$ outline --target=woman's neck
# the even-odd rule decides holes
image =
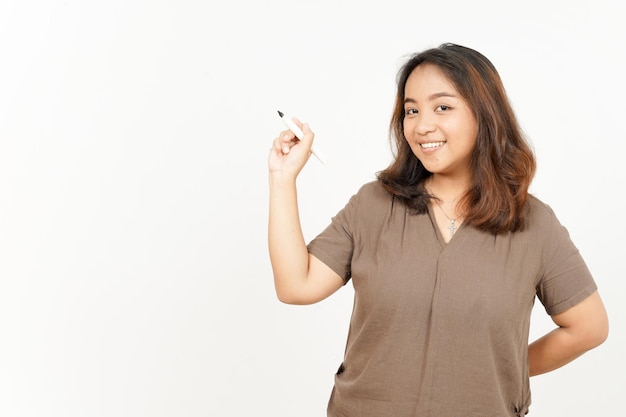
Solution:
[[[442,176],[435,174],[427,180],[425,186],[429,193],[434,195],[441,201],[445,203],[456,203],[459,199],[469,188],[469,181]]]

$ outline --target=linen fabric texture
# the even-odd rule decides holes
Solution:
[[[528,202],[529,220],[524,231],[496,235],[462,224],[449,243],[445,243],[431,213],[413,214],[375,180],[364,185],[332,220],[329,226],[309,243],[307,250],[354,286],[355,297],[343,362],[336,374],[328,406],[328,417],[493,417],[522,416],[527,414],[531,401],[528,371],[528,342],[531,313],[536,296],[550,315],[564,312],[593,293],[597,286],[579,252],[549,206],[531,195]]]

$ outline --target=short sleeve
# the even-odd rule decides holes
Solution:
[[[537,287],[537,295],[549,315],[554,315],[562,313],[585,299],[597,290],[597,286],[590,272],[579,251],[572,241],[568,232],[560,223],[553,212],[548,206],[544,205],[547,210],[542,220],[542,234],[545,239],[542,256],[544,266],[542,269],[543,273]]]
[[[354,251],[354,233],[362,190],[352,196],[346,206],[341,210],[331,219],[331,223],[317,236],[309,243],[308,248],[309,253],[313,255],[339,275],[347,283],[351,277],[351,264]]]

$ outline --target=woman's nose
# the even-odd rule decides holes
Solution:
[[[418,134],[423,136],[436,130],[436,126],[433,119],[427,115],[422,113],[416,118],[415,131]]]

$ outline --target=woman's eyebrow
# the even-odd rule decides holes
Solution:
[[[433,100],[442,97],[446,97],[457,98],[459,97],[455,94],[448,92],[438,92],[440,93],[435,93],[429,96],[429,100]]]
[[[455,94],[448,92],[438,92],[428,96],[428,100],[430,101],[434,100],[438,98],[445,97],[457,98],[459,97]],[[412,98],[408,97],[404,99],[404,103],[417,103],[417,101]]]

